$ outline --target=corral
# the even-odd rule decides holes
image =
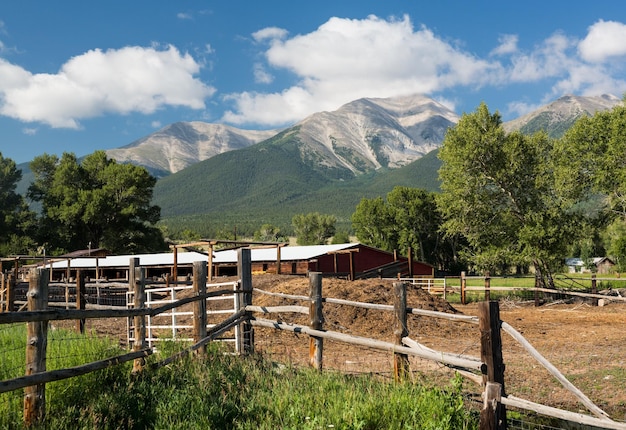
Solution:
[[[620,422],[626,419],[625,396],[626,377],[623,354],[626,336],[621,328],[626,322],[626,313],[623,305],[615,303],[600,307],[592,306],[577,298],[570,301],[535,307],[512,300],[501,300],[500,320],[522,334],[545,357],[599,406]],[[334,278],[323,278],[324,305],[323,310],[324,330],[386,342],[396,337],[394,315],[382,307],[392,307],[395,297],[392,286],[396,280],[372,279],[352,282]],[[407,292],[407,313],[414,313],[407,321],[408,335],[426,351],[440,350],[458,357],[474,357],[481,354],[481,333],[475,325],[415,314],[416,309],[458,316],[458,320],[476,321],[477,304],[452,305],[418,287],[408,287]],[[534,402],[582,413],[580,401],[554,379],[524,348],[503,333],[502,349],[506,372],[506,392]],[[305,327],[309,324],[309,317],[302,315],[298,301],[305,300],[311,281],[300,276],[272,275],[265,274],[252,277],[254,312],[278,312],[271,327],[291,325]],[[376,348],[360,347],[331,340],[324,344],[323,367],[349,372],[363,372],[390,377],[397,354]],[[260,320],[252,319],[255,330],[254,349],[278,360],[305,365],[310,361],[309,336],[302,330],[278,333],[273,329],[254,324]],[[449,368],[422,358],[410,358],[411,377],[420,379],[449,378],[451,374]],[[102,334],[117,336],[122,343],[127,341],[126,322],[122,317],[117,325],[108,320],[89,320],[90,327]],[[473,386],[467,392],[481,393],[480,387]],[[375,305],[354,306],[355,302]]]

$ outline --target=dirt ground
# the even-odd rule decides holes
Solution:
[[[535,307],[531,304],[512,300],[500,302],[500,318],[517,330],[545,357],[597,405],[618,420],[626,420],[626,305],[614,303],[601,307],[593,307],[580,301]],[[583,413],[588,413],[583,405],[557,381],[513,339],[503,332],[503,353],[505,364],[505,390],[509,394],[532,401]],[[480,357],[480,334],[477,325],[421,316],[409,315],[409,337],[435,350]],[[324,329],[393,342],[393,313],[324,303]],[[323,368],[353,373],[371,373],[392,378],[393,354],[325,340],[323,354]],[[276,360],[304,366],[308,363],[309,338],[305,335],[256,327],[255,332],[255,350]],[[375,279],[357,281],[323,278],[323,296],[369,303],[393,304],[392,282]],[[265,274],[253,276],[253,287],[260,290],[297,295],[309,295],[309,278]],[[409,307],[477,316],[477,304],[453,305],[420,289],[409,288],[407,303]],[[447,383],[454,373],[444,366],[411,357],[412,378]],[[301,302],[254,292],[252,304],[265,306],[295,304],[308,305]],[[256,316],[297,324],[308,325],[308,316],[288,313]],[[108,322],[106,327],[94,322],[96,330],[112,335],[117,329]],[[469,380],[466,385],[468,392],[473,392],[475,401],[479,399],[480,387]]]

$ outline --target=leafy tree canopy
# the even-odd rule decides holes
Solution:
[[[474,113],[464,115],[456,126],[448,131],[439,154],[443,164],[439,171],[442,191],[437,201],[445,220],[442,228],[450,234],[460,234],[466,238],[469,246],[465,257],[478,269],[497,271],[516,265],[533,264],[540,279],[553,267],[560,264],[569,243],[575,236],[578,218],[556,187],[554,170],[556,154],[553,150],[554,141],[542,132],[529,136],[516,132],[507,134],[502,127],[501,119],[498,113],[491,114],[483,102]]]
[[[60,158],[46,154],[34,159],[30,166],[36,178],[27,192],[30,198],[42,202],[42,241],[55,244],[60,248],[68,250],[103,247],[115,252],[137,252],[164,249],[164,244],[161,232],[153,225],[159,220],[160,208],[151,205],[152,191],[156,181],[144,168],[129,164],[120,164],[106,157],[105,151],[98,151],[86,157],[80,164],[74,154],[66,153]]]
[[[16,188],[18,183],[22,177],[22,172],[16,168],[16,164],[12,159],[4,158],[0,152],[0,252],[2,255],[27,253],[30,249],[34,248],[34,242],[31,237],[34,232],[35,225],[35,214],[29,210],[27,205],[22,196],[16,193]]]
[[[580,118],[555,145],[555,150],[558,154],[555,170],[557,184],[563,194],[573,202],[592,202],[597,207],[605,211],[604,221],[608,225],[602,236],[608,252],[616,261],[620,270],[624,270],[626,263],[626,167],[625,159],[626,149],[626,107],[624,103],[608,111],[599,111],[591,117]]]
[[[365,198],[361,200],[351,218],[354,231],[360,242],[369,245],[388,251],[397,250],[406,255],[410,248],[416,257],[421,261],[432,264],[443,270],[454,269],[456,258],[452,238],[444,238],[440,231],[442,219],[437,208],[435,194],[418,188],[402,187],[396,187],[386,195],[386,200],[380,197],[369,199]]]
[[[256,230],[253,237],[255,241],[268,242],[284,242],[288,239],[281,233],[281,229],[271,224],[264,224],[257,230]]]
[[[292,223],[297,240],[298,245],[317,245],[326,244],[327,240],[334,235],[336,228],[336,217],[333,215],[325,215],[315,212],[312,213],[295,215],[292,219]]]

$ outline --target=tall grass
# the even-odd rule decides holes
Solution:
[[[308,369],[299,369],[271,362],[259,356],[243,358],[226,354],[218,347],[212,346],[205,358],[189,357],[159,369],[148,367],[142,374],[133,376],[129,364],[46,385],[46,424],[40,428],[52,429],[81,428],[88,429],[201,429],[319,429],[326,428],[351,429],[472,429],[477,427],[477,418],[464,404],[460,380],[455,378],[446,388],[433,388],[410,382],[394,384],[368,376],[353,376],[332,372],[318,372]],[[0,428],[21,429],[22,410],[21,391],[0,395]],[[96,346],[100,341],[86,335],[83,346],[75,347],[89,349],[89,358],[98,350],[102,355],[111,356],[113,345],[109,342]],[[164,356],[172,352],[164,347],[160,353]],[[73,343],[76,338],[75,334],[67,333]],[[151,362],[160,358],[152,356]]]

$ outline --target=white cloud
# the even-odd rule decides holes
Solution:
[[[532,82],[548,78],[561,76],[567,73],[568,68],[572,66],[574,60],[571,56],[571,51],[576,45],[575,41],[560,33],[556,33],[544,41],[532,51],[529,53],[521,53],[512,58],[513,67],[510,72],[510,81],[515,82]]]
[[[601,63],[613,57],[617,57],[626,55],[626,25],[620,22],[600,20],[591,26],[585,39],[581,41],[578,47],[581,56],[584,60],[595,63]]]
[[[267,71],[263,65],[263,64],[259,63],[255,63],[254,66],[254,76],[255,82],[259,83],[266,84],[272,83],[273,80],[273,76],[269,73]]]
[[[157,129],[162,127],[162,125],[161,121],[158,121],[156,120],[151,122],[151,127]]]
[[[92,50],[72,58],[62,66],[58,74],[34,74],[0,59],[0,114],[27,122],[40,122],[55,127],[78,128],[80,119],[100,116],[106,113],[128,114],[132,112],[151,113],[164,106],[183,106],[194,109],[203,109],[205,98],[210,97],[216,90],[193,77],[199,72],[200,65],[188,54],[181,54],[173,45],[164,49],[137,47],[127,47],[117,50]]]
[[[234,102],[235,109],[224,114],[223,121],[240,124],[247,123],[260,123],[270,125],[280,125],[298,120],[315,111],[335,109],[342,104],[361,97],[385,97],[413,93],[430,93],[459,85],[479,87],[497,78],[502,73],[500,64],[480,59],[459,50],[437,37],[426,26],[415,31],[409,18],[384,20],[374,16],[361,20],[332,18],[312,33],[286,38],[287,31],[269,27],[253,34],[255,41],[270,43],[265,55],[269,67],[291,71],[297,78],[297,84],[280,92],[270,94],[250,92],[229,95],[226,99]]]
[[[267,27],[252,34],[253,39],[258,42],[269,40],[276,40],[276,39],[280,40],[285,38],[289,33],[284,29],[279,28],[275,27]]]
[[[530,104],[526,102],[518,101],[508,103],[507,108],[507,112],[517,117],[522,116],[531,112],[539,108],[542,104]]]
[[[588,36],[581,42],[578,38],[558,31],[529,49],[522,49],[519,37],[513,34],[501,35],[497,45],[485,58],[477,57],[462,44],[453,44],[424,26],[416,29],[408,16],[386,19],[370,16],[365,19],[332,18],[310,33],[290,36],[286,30],[275,27],[264,28],[251,35],[256,43],[265,47],[263,67],[255,64],[253,72],[257,83],[267,83],[269,76],[290,73],[294,83],[272,93],[249,91],[229,94],[223,98],[232,104],[232,109],[225,113],[221,120],[239,125],[252,124],[279,126],[295,122],[315,112],[333,110],[350,101],[363,97],[386,97],[416,93],[439,96],[449,89],[460,88],[475,90],[489,86],[504,89],[512,85],[531,85],[535,88],[545,88],[543,102],[568,93],[595,95],[602,93],[622,94],[626,89],[626,82],[622,79],[624,64],[618,61],[608,64],[591,63],[626,54],[626,24],[601,21],[590,27]],[[514,102],[508,106],[511,112],[525,113],[532,105]],[[597,50],[598,40],[605,45]]]
[[[505,55],[515,53],[518,49],[517,45],[518,41],[518,35],[512,35],[508,34],[500,37],[499,40],[499,45],[495,49],[491,51],[491,55]]]
[[[185,12],[181,12],[177,13],[177,18],[183,20],[192,20],[193,18],[192,14]]]
[[[22,129],[23,133],[27,135],[36,135],[38,131],[38,129],[37,128],[33,128],[27,127]]]

